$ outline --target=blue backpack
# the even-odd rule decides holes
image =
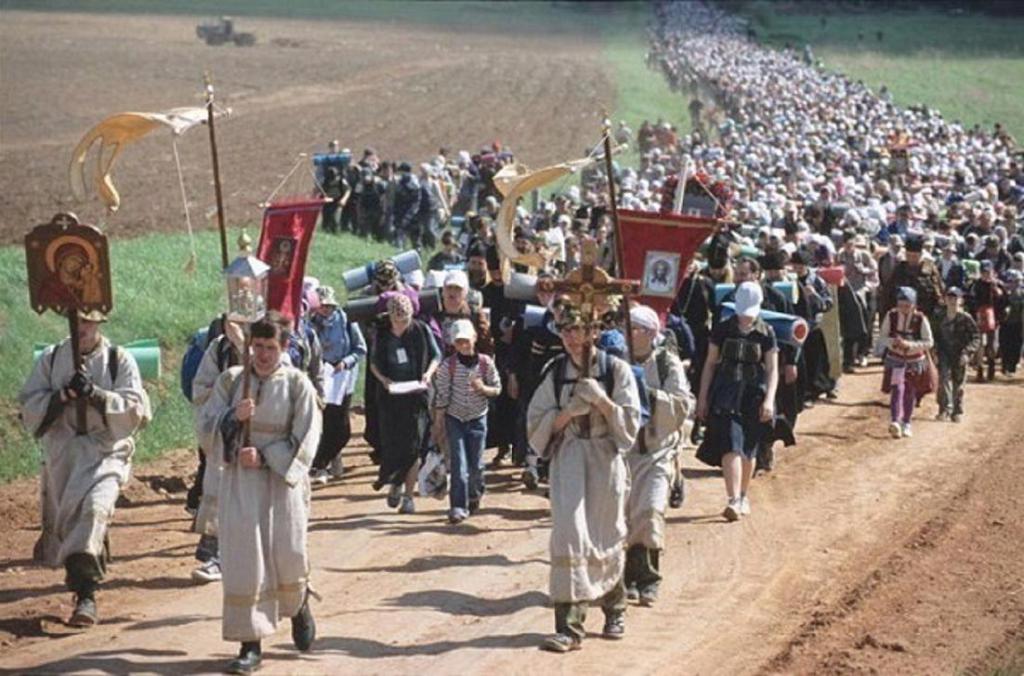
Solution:
[[[187,400],[191,403],[193,398],[192,383],[199,368],[209,341],[208,340],[209,330],[207,326],[198,330],[190,339],[182,360],[180,371],[180,382],[181,390]]]

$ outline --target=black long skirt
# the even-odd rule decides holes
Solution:
[[[378,400],[378,437],[381,460],[378,478],[379,484],[403,484],[410,469],[417,461],[426,436],[429,424],[429,416],[427,395],[423,393],[400,395],[391,395],[381,389]]]

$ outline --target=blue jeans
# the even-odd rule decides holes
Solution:
[[[485,491],[483,455],[487,433],[487,415],[465,422],[446,414],[445,421],[450,457],[451,484],[450,497],[450,506],[452,511],[461,510],[464,514],[468,514],[470,501],[479,501]]]

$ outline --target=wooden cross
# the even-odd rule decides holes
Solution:
[[[639,291],[640,281],[612,278],[610,274],[596,265],[597,255],[597,242],[589,237],[583,240],[581,248],[581,266],[569,273],[563,280],[544,279],[538,280],[538,291],[545,291],[568,296],[571,302],[578,307],[587,327],[591,328],[597,323],[599,316],[598,312],[606,306],[607,298],[612,295],[622,295],[625,299]],[[583,367],[585,372],[590,367],[587,361]],[[588,353],[592,342],[588,337]]]
[[[588,237],[583,240],[581,248],[581,266],[569,273],[564,280],[540,279],[537,284],[538,290],[568,296],[573,305],[577,306],[583,318],[586,331],[580,377],[585,378],[590,376],[590,371],[593,347],[593,329],[599,321],[599,313],[606,305],[608,297],[612,295],[622,295],[626,320],[626,337],[629,354],[626,359],[632,359],[632,345],[629,321],[629,297],[638,291],[640,284],[639,280],[614,279],[608,272],[596,265],[597,255],[597,245],[595,240]],[[583,416],[579,423],[578,431],[581,437],[585,438],[589,437],[589,416]]]

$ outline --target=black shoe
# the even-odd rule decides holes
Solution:
[[[471,515],[475,514],[479,511],[480,507],[480,499],[470,499],[468,505],[468,510]]]
[[[539,477],[536,469],[532,467],[528,467],[521,475],[521,479],[528,490],[537,490],[539,483]]]
[[[94,597],[90,594],[80,594],[76,596],[76,605],[74,610],[67,623],[70,627],[90,627],[98,624],[98,613],[96,603]]]
[[[297,614],[291,619],[292,627],[292,637],[295,648],[302,652],[306,652],[310,650],[315,639],[316,635],[316,625],[309,606],[308,592],[305,601]]]
[[[623,638],[625,633],[624,620],[624,612],[617,612],[606,617],[602,633],[602,638],[613,640],[618,640]]]
[[[636,585],[637,584],[630,584],[626,586],[626,590],[625,592],[627,601],[639,601],[640,597],[640,594]]]
[[[260,669],[262,665],[261,648],[259,640],[252,642],[243,642],[238,657],[232,661],[226,669],[226,673],[233,674],[250,674]]]
[[[582,642],[578,639],[565,634],[559,633],[544,639],[540,646],[542,650],[558,653],[565,653],[582,649]]]
[[[657,601],[659,589],[659,584],[655,582],[642,587],[639,591],[639,602],[641,606],[650,607]]]
[[[774,467],[774,462],[775,458],[773,446],[766,446],[761,448],[756,458],[755,472],[771,472]]]
[[[510,450],[508,446],[500,446],[497,453],[493,459],[491,465],[492,468],[498,468],[502,466],[510,454]]]
[[[671,487],[670,498],[669,503],[671,508],[679,508],[683,505],[685,498],[685,486],[684,482],[681,478],[677,478],[673,483]]]

